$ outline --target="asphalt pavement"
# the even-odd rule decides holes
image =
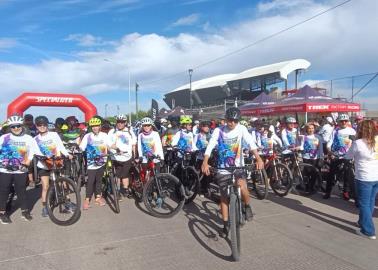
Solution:
[[[74,225],[67,227],[61,227],[54,224],[47,218],[40,217],[41,206],[38,200],[38,189],[30,189],[29,193],[33,207],[33,221],[29,222],[20,219],[19,209],[11,216],[13,223],[8,225],[0,225],[0,269],[40,269],[110,270],[115,269],[151,270],[206,269],[266,269],[317,269],[348,269],[373,270],[378,269],[378,240],[365,239],[355,234],[358,213],[352,202],[346,202],[335,196],[328,200],[323,200],[320,195],[304,197],[291,194],[284,199],[270,193],[267,200],[252,199],[254,219],[242,228],[242,253],[240,262],[232,262],[229,240],[220,238],[217,232],[222,226],[217,204],[205,198],[198,198],[175,217],[171,219],[161,219],[155,218],[146,213],[143,205],[136,204],[133,199],[126,199],[121,202],[121,214],[116,214],[107,206],[102,207],[93,205],[88,211],[83,211],[80,220]],[[378,226],[377,217],[374,224]]]

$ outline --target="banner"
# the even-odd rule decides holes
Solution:
[[[151,110],[151,117],[153,121],[156,121],[158,113],[158,104],[156,100],[154,99],[152,99]]]

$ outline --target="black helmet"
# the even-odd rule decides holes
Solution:
[[[60,117],[56,119],[55,122],[55,127],[60,128],[65,122],[66,121],[62,118]]]
[[[211,121],[209,120],[203,120],[200,122],[200,126],[202,127],[207,126],[211,126]]]
[[[75,116],[70,116],[66,118],[66,122],[68,126],[73,127],[77,124],[78,124],[79,121],[78,120]]]
[[[226,120],[234,120],[239,121],[241,117],[241,112],[238,108],[234,107],[230,107],[232,108],[227,109],[225,115]]]
[[[36,126],[41,125],[45,125],[47,126],[49,122],[48,118],[45,116],[39,116],[35,118],[35,124]]]
[[[171,123],[172,124],[173,124],[177,125],[180,121],[180,116],[169,116],[168,119]]]

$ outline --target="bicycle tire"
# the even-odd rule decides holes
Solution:
[[[321,178],[319,170],[314,166],[310,164],[306,163],[299,163],[297,168],[294,169],[293,178],[297,177],[296,179],[300,181],[295,182],[296,186],[294,187],[297,193],[301,195],[306,195],[308,194],[307,187],[308,183],[307,179],[308,179],[305,175],[306,168],[311,168],[312,173],[310,174],[315,174],[316,176],[315,182],[314,184],[314,188],[317,189],[317,185],[321,182]],[[306,177],[301,178],[299,174],[298,169],[301,171],[301,175]]]
[[[232,191],[230,195],[229,210],[230,237],[231,245],[232,257],[235,261],[239,261],[240,259],[240,225],[239,221],[240,219],[239,215],[240,211],[239,206],[240,205],[238,199],[237,195],[233,192]]]
[[[185,202],[185,204],[188,204],[194,200],[197,195],[199,191],[200,184],[199,180],[199,176],[196,170],[191,166],[189,166],[184,169],[177,163],[172,167],[170,174],[178,178],[184,188]],[[181,179],[182,174],[183,175],[188,174],[189,172],[191,176],[192,175],[191,179],[187,180],[188,179]],[[179,168],[181,168],[181,170],[186,170],[183,172],[179,175],[177,173]],[[191,177],[186,177],[189,178]]]
[[[143,201],[146,208],[152,216],[160,218],[170,218],[174,216],[183,208],[185,201],[184,188],[178,178],[170,174],[161,173],[153,177],[144,185],[143,194]],[[177,200],[177,207],[169,207],[169,213],[162,213],[156,210],[162,208],[167,202],[167,195],[171,195],[170,191],[178,197],[174,198],[168,197],[173,201]],[[163,194],[159,194],[158,185],[157,187],[158,180],[161,186],[161,182],[165,184],[164,189],[162,186],[162,190]],[[161,199],[160,205],[156,205],[159,198]]]
[[[135,200],[139,203],[141,203],[143,200],[143,184],[139,179],[139,174],[138,170],[134,169],[133,168],[130,174],[130,186]],[[138,180],[140,182],[140,186],[137,186],[136,184]]]
[[[72,179],[64,177],[59,177],[56,181],[49,186],[46,197],[47,199],[47,205],[46,203],[49,219],[54,223],[60,226],[67,226],[71,225],[75,223],[80,219],[81,213],[81,198],[76,183]],[[72,216],[67,220],[62,221],[54,214],[54,210],[52,207],[52,203],[56,202],[56,198],[58,196],[59,205],[67,202],[67,197],[64,193],[64,189],[60,188],[65,185],[72,188],[76,198],[76,208]],[[55,187],[56,186],[59,194],[56,196]]]
[[[291,191],[292,187],[293,178],[292,173],[288,166],[282,163],[278,162],[274,165],[276,166],[271,165],[268,169],[269,173],[270,185],[272,189],[275,194],[281,197],[284,197]],[[283,175],[287,175],[285,177],[281,176]]]
[[[109,176],[109,180],[111,187],[111,192],[113,197],[114,203],[115,211],[118,215],[120,212],[119,195],[119,190],[118,190],[116,178],[113,173],[110,173]]]
[[[264,168],[261,170],[254,170],[253,172],[253,176],[252,180],[253,190],[255,191],[256,195],[256,197],[260,200],[266,199],[268,195],[269,187],[269,183],[267,174]],[[256,177],[259,177],[259,179],[256,179]]]

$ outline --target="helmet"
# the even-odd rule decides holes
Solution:
[[[78,123],[78,119],[74,116],[70,116],[66,118],[66,122],[68,126],[72,126],[71,127],[76,125]]]
[[[248,125],[247,121],[243,120],[242,119],[239,123],[244,126],[247,127]]]
[[[195,119],[194,124],[198,125],[200,122],[199,120],[196,120]]]
[[[24,121],[31,121],[32,123],[33,119],[33,115],[29,114],[25,114],[24,119]]]
[[[120,114],[115,117],[116,119],[116,121],[127,121],[128,120],[127,116],[123,114]]]
[[[101,119],[100,119],[96,117],[92,117],[89,121],[89,123],[88,123],[90,127],[96,126],[100,126],[102,122]]]
[[[191,124],[192,122],[192,120],[190,116],[182,115],[180,118],[180,124]]]
[[[161,124],[167,123],[167,119],[163,118],[161,118],[160,121]]]
[[[287,117],[286,119],[286,123],[291,123],[295,124],[296,123],[296,119],[293,117]]]
[[[145,125],[152,125],[154,124],[152,119],[148,117],[144,117],[146,118],[141,119],[140,123],[142,126]]]
[[[7,119],[7,123],[5,123],[9,126],[19,125],[23,125],[24,120],[21,116],[15,115],[12,116]]]
[[[200,122],[200,126],[202,127],[205,126],[209,126],[210,128],[211,124],[211,121],[207,120],[204,120]]]
[[[337,121],[349,121],[349,116],[346,114],[340,114],[337,119]]]
[[[227,110],[225,114],[226,121],[227,120],[235,120],[239,121],[241,116],[241,112],[238,108],[234,107],[232,107],[228,109]]]
[[[58,128],[62,126],[65,122],[65,120],[64,119],[59,117],[59,119],[58,117],[55,121],[55,126]]]
[[[35,118],[35,124],[36,126],[40,125],[44,125],[47,126],[49,122],[48,118],[45,116],[39,116]]]
[[[63,131],[65,130],[69,130],[67,129],[69,128],[67,124],[63,124],[60,129]]]

